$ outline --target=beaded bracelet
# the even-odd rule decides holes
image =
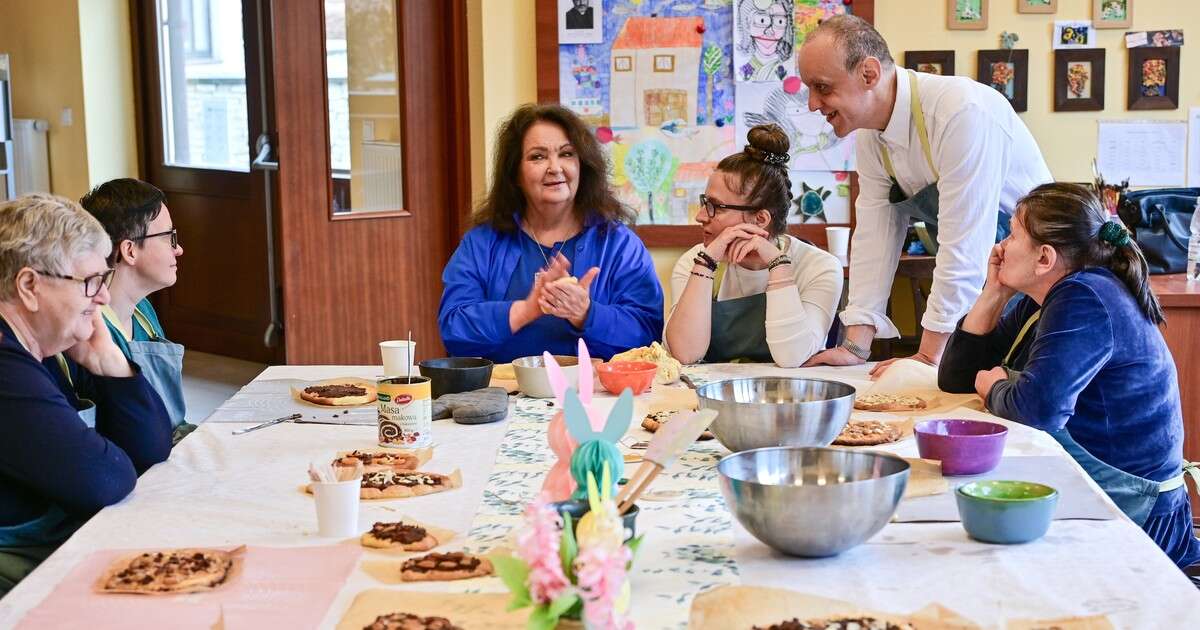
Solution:
[[[714,276],[707,275],[692,271],[691,275],[711,280],[714,280]]]
[[[693,262],[702,266],[706,267],[712,271],[716,271],[718,267],[717,261],[710,256],[705,250],[699,250]]]
[[[768,264],[768,271],[774,270],[775,268],[785,264],[791,264],[792,262],[790,258],[785,254],[780,254]]]

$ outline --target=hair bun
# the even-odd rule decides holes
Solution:
[[[744,147],[744,152],[750,157],[770,165],[786,168],[789,157],[790,142],[787,135],[780,126],[773,124],[765,124],[752,127],[747,135],[748,144]]]

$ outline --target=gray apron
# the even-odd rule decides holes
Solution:
[[[919,98],[917,74],[909,69],[910,79],[910,106],[925,158],[935,178],[934,182],[923,187],[910,197],[904,193],[899,184],[886,146],[881,145],[881,159],[891,181],[889,192],[889,202],[895,211],[905,216],[924,222],[933,243],[937,242],[938,227],[939,194],[936,183],[940,177],[934,164],[923,109]],[[996,243],[1006,237],[1010,231],[1010,216],[998,211]]]
[[[182,370],[184,346],[169,341],[157,333],[153,325],[147,317],[135,308],[133,314],[134,319],[151,338],[145,341],[127,340],[130,361],[137,363],[144,377],[159,395],[167,411],[173,427],[173,445],[197,427],[185,421],[186,407],[182,386]],[[120,330],[119,323],[111,313],[106,310],[105,317]]]
[[[718,302],[717,295],[727,266],[722,262],[715,275],[711,313],[711,326],[709,346],[703,361],[710,363],[737,362],[773,362],[765,336],[766,294],[762,293]]]

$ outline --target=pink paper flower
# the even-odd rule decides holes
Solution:
[[[626,568],[633,555],[628,547],[622,546],[614,550],[600,546],[591,546],[581,550],[576,559],[575,566],[577,585],[584,602],[584,617],[590,627],[608,630],[632,630],[634,624],[622,614],[628,609],[628,591],[624,590],[627,579]]]
[[[570,587],[570,583],[563,571],[559,552],[562,524],[560,516],[547,502],[545,495],[539,495],[538,499],[527,507],[525,513],[526,526],[518,536],[517,556],[528,564],[530,568],[528,579],[530,594],[536,604],[547,603],[554,600]]]

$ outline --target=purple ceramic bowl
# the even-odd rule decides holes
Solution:
[[[985,473],[995,468],[1001,459],[1008,428],[998,423],[960,419],[940,419],[920,422],[915,425],[914,430],[920,456],[924,459],[940,460],[943,475],[973,475]]]

